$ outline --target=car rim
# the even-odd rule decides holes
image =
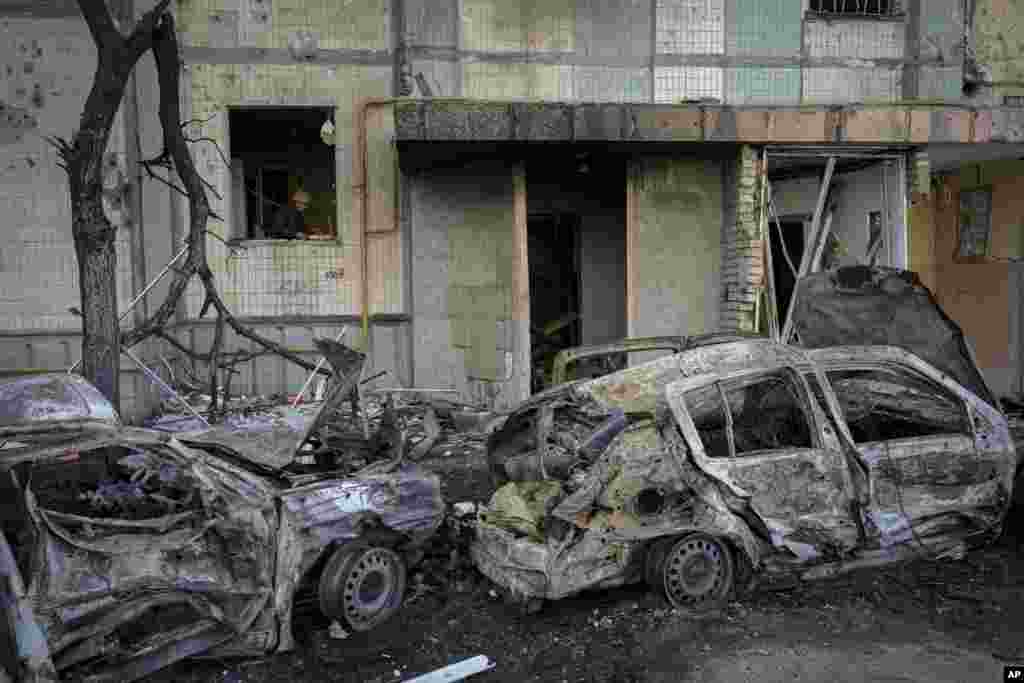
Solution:
[[[678,607],[698,608],[712,605],[723,597],[730,587],[732,571],[730,558],[725,554],[729,551],[720,543],[709,536],[695,535],[679,540],[667,554],[663,562],[663,584],[666,595],[672,604]]]
[[[369,628],[385,612],[395,606],[395,602],[400,596],[398,559],[392,551],[384,548],[372,548],[360,554],[345,578],[342,594],[342,608],[349,622],[356,628]]]

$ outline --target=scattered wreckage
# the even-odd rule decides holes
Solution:
[[[440,527],[445,511],[437,476],[402,458],[402,450],[385,436],[369,435],[357,415],[346,422],[341,403],[355,397],[365,357],[333,341],[316,341],[335,369],[333,385],[315,415],[285,408],[271,419],[177,434],[125,427],[111,405],[86,380],[71,374],[36,376],[0,385],[1,494],[8,502],[0,545],[0,570],[7,624],[0,680],[57,680],[57,675],[96,681],[133,681],[185,657],[257,655],[293,648],[292,613],[307,602],[349,630],[371,630],[401,607],[408,565],[417,562],[423,545]]]
[[[808,580],[915,557],[953,558],[999,534],[1010,502],[1018,458],[1005,415],[980,374],[958,326],[946,317],[913,272],[855,266],[813,275],[801,281],[796,320],[801,346],[784,345],[765,339],[735,341],[713,336],[670,355],[602,377],[560,385],[527,399],[488,441],[488,461],[499,488],[478,519],[471,554],[477,569],[512,595],[526,601],[555,600],[581,591],[647,580],[678,608],[713,608],[758,577]]]

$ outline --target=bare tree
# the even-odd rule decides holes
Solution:
[[[182,123],[179,99],[181,64],[173,15],[167,11],[170,0],[161,0],[141,17],[127,37],[117,28],[105,0],[77,0],[97,49],[97,64],[93,84],[85,104],[78,129],[71,141],[52,137],[69,177],[74,238],[80,279],[83,328],[82,373],[119,407],[119,349],[136,345],[150,336],[160,337],[185,354],[210,366],[210,392],[216,407],[219,370],[230,375],[236,364],[266,353],[278,354],[312,372],[317,367],[237,321],[219,296],[206,254],[207,221],[213,214],[206,191],[214,189],[198,174],[188,146],[189,142],[214,142],[206,138],[188,138],[183,131],[192,121]],[[119,325],[116,286],[115,226],[108,219],[103,208],[103,163],[112,128],[130,76],[142,56],[152,49],[157,69],[160,96],[159,117],[163,133],[161,154],[142,162],[150,177],[160,181],[189,200],[188,254],[176,269],[167,295],[156,311],[134,329],[121,333]],[[213,345],[208,353],[195,353],[165,331],[192,276],[199,277],[206,294],[200,318],[213,309],[217,315]],[[259,351],[226,353],[222,350],[225,326],[258,345]]]

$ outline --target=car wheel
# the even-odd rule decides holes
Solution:
[[[655,579],[654,585],[663,591],[666,597],[675,608],[703,611],[721,607],[733,591],[735,578],[735,565],[729,546],[725,541],[703,533],[695,533],[675,540],[670,544],[656,543],[652,549],[656,555],[650,558],[648,577]]]
[[[402,604],[406,585],[406,567],[401,557],[394,551],[386,547],[359,544],[343,546],[337,550],[327,563],[319,581],[319,601],[322,612],[329,618],[338,620],[353,631],[367,631],[383,623],[396,613]]]

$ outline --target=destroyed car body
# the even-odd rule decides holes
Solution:
[[[802,281],[796,324],[803,346],[784,345],[766,339],[704,344],[596,379],[562,385],[526,400],[488,442],[488,460],[500,487],[478,520],[471,554],[480,571],[519,599],[557,599],[585,590],[646,580],[677,606],[698,609],[717,605],[755,578],[812,579],[918,556],[952,558],[998,535],[1010,501],[1018,457],[1004,416],[974,363],[958,327],[945,317],[912,272],[853,268],[814,275]]]
[[[554,358],[552,371],[551,386],[556,386],[570,380],[570,366],[577,365],[572,373],[572,380],[591,379],[625,368],[627,354],[663,351],[678,353],[688,348],[723,341],[736,341],[753,336],[734,333],[717,333],[690,337],[676,336],[644,337],[635,337],[604,344],[585,345],[562,350]]]
[[[90,681],[130,681],[189,656],[263,655],[293,647],[292,613],[305,606],[350,630],[368,630],[391,616],[402,603],[407,565],[417,560],[420,546],[439,528],[445,514],[437,476],[399,458],[365,462],[368,448],[340,451],[336,458],[318,457],[320,465],[302,465],[297,454],[329,448],[341,401],[353,394],[365,357],[336,344],[331,362],[343,367],[322,406],[313,415],[287,409],[268,419],[180,434],[124,427],[110,404],[85,379],[67,374],[37,376],[0,385],[0,480],[7,506],[0,543],[0,572],[8,575],[8,631],[3,666],[12,680],[53,680],[53,672]]]

